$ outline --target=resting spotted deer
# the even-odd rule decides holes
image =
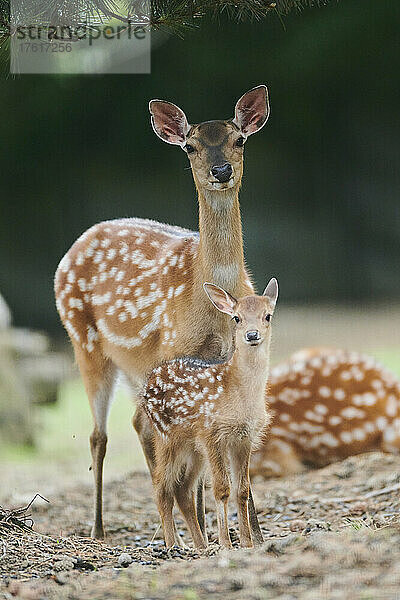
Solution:
[[[400,449],[400,382],[371,357],[336,349],[317,348],[302,350],[293,355],[290,360],[271,369],[267,402],[275,416],[264,443],[252,458],[251,475],[276,476],[288,475],[303,471],[306,464],[321,466],[354,455],[373,450],[398,453]]]
[[[160,362],[180,356],[194,355],[205,358],[229,357],[232,341],[229,320],[212,306],[204,296],[202,283],[210,279],[238,297],[253,292],[244,264],[241,222],[238,196],[243,170],[243,147],[248,137],[261,129],[269,117],[268,89],[262,85],[244,94],[236,103],[234,119],[212,121],[190,126],[183,111],[172,103],[156,100],[150,102],[151,123],[156,134],[164,141],[181,147],[188,155],[198,195],[199,209],[199,233],[143,219],[122,219],[100,223],[91,228],[76,241],[61,261],[55,276],[56,304],[63,323],[70,337],[92,410],[94,427],[90,440],[95,486],[95,514],[92,537],[104,538],[102,512],[102,474],[107,441],[107,419],[117,372],[122,371],[136,390],[140,389],[148,372]],[[142,409],[138,409],[133,423],[138,433],[151,471],[154,467],[152,427]]]
[[[248,511],[250,454],[271,419],[265,403],[265,390],[268,377],[271,321],[278,295],[277,281],[273,277],[268,284],[262,296],[248,296],[238,300],[216,285],[205,283],[204,288],[213,305],[220,311],[229,315],[234,326],[234,352],[231,360],[221,363],[182,358],[165,362],[152,371],[144,391],[142,405],[158,433],[155,437],[155,469],[153,481],[167,548],[177,543],[172,513],[175,498],[184,516],[196,548],[207,547],[207,534],[201,530],[196,513],[195,494],[207,463],[210,467],[214,497],[216,502],[219,542],[226,547],[231,547],[227,514],[231,478],[235,485],[241,546],[253,547]]]

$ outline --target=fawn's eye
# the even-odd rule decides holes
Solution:
[[[236,323],[240,323],[240,318],[236,315],[232,318],[234,319]]]
[[[241,137],[236,140],[235,145],[237,147],[243,147],[245,140],[243,137]]]
[[[265,320],[268,322],[270,322],[271,318],[271,314],[268,313],[265,317]]]
[[[188,144],[186,144],[185,147],[186,152],[189,154],[193,153],[195,150],[195,149],[192,145]]]

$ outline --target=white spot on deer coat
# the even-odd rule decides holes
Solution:
[[[340,434],[340,436],[341,440],[345,443],[351,443],[353,439],[352,433],[348,431],[342,431]]]
[[[341,401],[345,399],[346,395],[343,389],[342,388],[338,388],[333,392],[333,396],[335,400]]]
[[[344,418],[348,419],[352,419],[356,418],[361,419],[365,417],[365,412],[352,406],[350,406],[341,410],[341,414]]]
[[[396,397],[392,394],[391,393],[388,397],[386,404],[386,412],[387,416],[391,417],[395,417],[397,414],[397,401]]]
[[[326,386],[321,386],[318,391],[319,391],[319,395],[324,398],[327,398],[331,396],[331,390]]]
[[[383,431],[387,425],[387,418],[383,416],[379,416],[376,420],[376,426],[378,430]]]
[[[320,423],[324,421],[324,419],[322,415],[314,413],[313,411],[309,410],[307,410],[304,415],[307,419],[318,422]]]
[[[84,310],[83,309],[83,303],[81,299],[77,298],[70,297],[69,300],[69,306],[72,308],[76,308],[80,311]]]
[[[104,295],[93,294],[92,299],[92,304],[95,305],[103,305],[107,303],[111,300],[111,292],[109,291],[103,294]]]
[[[142,345],[142,340],[136,336],[132,337],[127,337],[116,334],[109,330],[105,321],[103,318],[102,318],[97,321],[97,327],[101,333],[102,333],[106,340],[115,345],[129,349]]]
[[[185,287],[185,284],[181,284],[175,289],[174,296],[176,297],[180,295],[183,291]]]

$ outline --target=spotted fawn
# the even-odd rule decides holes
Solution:
[[[191,359],[177,359],[163,363],[151,372],[144,391],[142,405],[157,431],[155,438],[155,468],[153,481],[167,548],[177,543],[172,514],[175,499],[186,521],[195,546],[201,548],[207,547],[207,534],[200,529],[194,498],[199,480],[203,478],[206,465],[210,468],[217,515],[219,543],[230,548],[227,513],[231,479],[235,487],[241,546],[253,547],[248,508],[249,492],[249,467],[250,453],[256,446],[271,417],[265,403],[265,390],[268,377],[271,321],[278,295],[278,283],[273,277],[268,284],[262,296],[247,296],[237,300],[218,286],[206,283],[204,288],[213,305],[220,311],[230,316],[234,335],[234,353],[228,361],[220,363]]]
[[[294,355],[290,360],[271,369],[267,402],[274,414],[273,422],[264,443],[252,457],[251,473],[267,476],[281,476],[299,472],[305,469],[305,463],[316,466],[323,466],[337,460],[361,453],[376,450],[398,453],[400,449],[400,382],[374,359],[357,353],[336,349],[317,348],[302,350]]]
[[[247,139],[263,127],[269,116],[268,89],[261,85],[243,95],[236,104],[234,118],[190,125],[183,111],[172,103],[153,99],[149,105],[152,125],[156,134],[164,141],[181,147],[188,157],[198,194],[199,210],[199,233],[153,221],[133,218],[103,222],[86,231],[73,245],[61,261],[55,276],[55,290],[57,309],[71,340],[92,410],[94,427],[90,442],[95,485],[95,510],[92,537],[104,538],[102,511],[102,474],[107,441],[107,420],[117,372],[124,372],[131,384],[136,397],[149,371],[160,362],[184,355],[215,359],[228,356],[231,349],[231,333],[228,319],[206,301],[202,288],[203,281],[211,280],[237,296],[253,293],[252,286],[244,265],[242,233],[238,194],[243,172],[243,147]],[[143,410],[138,408],[134,421],[150,470],[154,467],[152,428]]]

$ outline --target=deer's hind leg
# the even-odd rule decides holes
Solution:
[[[92,467],[95,485],[94,498],[94,523],[91,533],[92,538],[104,539],[104,533],[102,509],[103,475],[103,465],[107,443],[107,421],[113,393],[116,375],[116,370],[111,360],[103,356],[98,346],[89,354],[74,344],[75,355],[90,403],[94,426],[90,439],[90,446],[92,458]]]
[[[153,482],[154,484],[154,475],[156,468],[156,451],[155,453],[156,438],[157,434],[150,420],[142,406],[138,404],[137,408],[132,420],[133,426],[138,436],[149,470]],[[174,523],[175,544],[185,548],[185,544],[182,539],[177,530],[175,522]]]
[[[152,476],[156,500],[160,516],[164,534],[165,543],[168,548],[177,544],[176,530],[173,517],[174,499],[174,491],[175,475],[171,453],[168,443],[158,438],[155,438],[155,458],[153,476]]]
[[[205,531],[203,532],[200,526],[196,509],[195,494],[198,488],[200,480],[202,486],[203,459],[198,453],[194,453],[190,461],[187,465],[178,482],[175,483],[174,492],[177,503],[184,517],[196,548],[207,548],[207,536]]]
[[[206,533],[205,512],[205,484],[204,477],[201,477],[198,482],[196,498],[196,509],[198,522],[202,533],[205,540],[207,541]]]

